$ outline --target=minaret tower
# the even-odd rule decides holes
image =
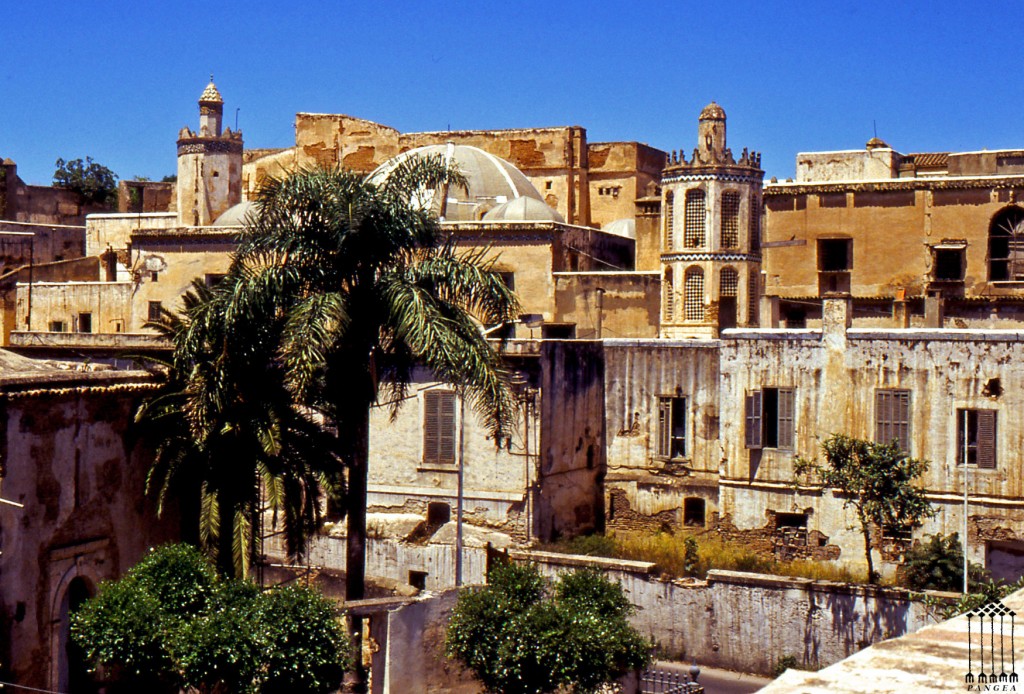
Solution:
[[[212,78],[199,98],[200,124],[198,134],[185,127],[180,131],[177,143],[178,163],[177,196],[178,223],[183,226],[206,226],[211,224],[225,211],[241,201],[242,193],[241,183],[243,142],[241,132],[232,132],[230,128],[222,130],[223,100]]]
[[[737,161],[726,144],[726,115],[721,106],[712,101],[699,115],[697,145],[689,162],[682,151],[670,154],[662,176],[662,303],[660,336],[665,337],[717,337],[721,329],[740,326],[757,327],[761,256],[760,245],[761,195],[763,172],[760,167],[761,154],[744,150]]]

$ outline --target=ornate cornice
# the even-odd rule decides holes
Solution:
[[[930,190],[977,189],[987,188],[998,189],[1024,187],[1024,175],[1006,175],[1008,176],[967,178],[922,178],[894,179],[885,181],[857,182],[850,181],[844,182],[809,183],[793,184],[767,184],[763,191],[765,197],[775,197],[789,195],[856,192],[878,192]]]
[[[743,253],[715,252],[675,252],[660,255],[661,262],[713,261],[728,262],[738,262],[743,261],[761,263],[761,256],[753,254]]]
[[[240,138],[206,138],[196,137],[179,139],[177,143],[177,152],[178,156],[189,154],[232,153],[242,154],[244,144]]]
[[[760,185],[763,179],[763,171],[752,169],[745,172],[734,169],[724,170],[717,170],[713,169],[690,173],[685,173],[681,171],[673,172],[666,171],[662,177],[662,184],[677,182],[696,181],[720,181],[755,184]]]

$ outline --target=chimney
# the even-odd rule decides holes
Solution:
[[[827,345],[845,350],[847,331],[852,325],[852,301],[849,294],[829,293],[824,296],[822,302],[822,339]]]

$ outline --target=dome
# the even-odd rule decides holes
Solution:
[[[866,149],[870,150],[880,148],[884,148],[889,149],[890,147],[886,142],[877,137],[872,137],[866,144]]]
[[[237,204],[229,208],[215,219],[212,226],[243,226],[251,211],[254,216],[258,209],[257,203],[250,201],[246,201]]]
[[[501,204],[486,212],[482,219],[486,221],[552,221],[564,223],[564,218],[555,210],[543,202],[532,197],[523,196]]]
[[[699,120],[726,120],[726,115],[723,108],[715,102],[713,101],[700,112]]]
[[[217,88],[214,83],[211,74],[211,80],[204,90],[199,100],[201,102],[208,102],[223,103],[223,100]]]
[[[632,239],[636,239],[636,226],[635,219],[631,218],[624,218],[613,221],[601,228],[602,231],[619,236]]]
[[[515,199],[529,197],[543,203],[543,198],[525,175],[509,162],[475,147],[450,143],[420,147],[397,155],[383,164],[368,176],[367,180],[376,183],[383,181],[396,168],[404,162],[414,157],[440,156],[459,170],[468,181],[468,192],[456,186],[449,187],[444,219],[448,221],[472,221],[480,219],[485,211]],[[439,191],[430,191],[421,197],[420,203],[440,214]]]

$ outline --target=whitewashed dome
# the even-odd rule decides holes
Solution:
[[[243,226],[246,218],[251,213],[255,215],[258,208],[257,203],[250,201],[246,201],[237,204],[229,208],[214,220],[212,226]]]
[[[542,201],[532,197],[523,196],[501,204],[486,212],[482,219],[486,221],[552,221],[564,223],[564,218],[555,210]]]
[[[404,152],[385,162],[368,176],[369,182],[381,182],[402,163],[414,157],[441,156],[445,161],[458,169],[468,182],[468,192],[456,186],[451,186],[448,191],[448,197],[443,217],[447,221],[473,221],[481,219],[485,212],[510,201],[525,197],[532,198],[543,203],[543,198],[525,175],[508,161],[475,147],[450,143],[420,147]],[[441,209],[440,191],[430,191],[425,194],[419,202],[423,207],[429,207],[439,214]]]
[[[634,218],[624,218],[613,221],[602,227],[602,231],[619,236],[636,239],[636,223]]]

